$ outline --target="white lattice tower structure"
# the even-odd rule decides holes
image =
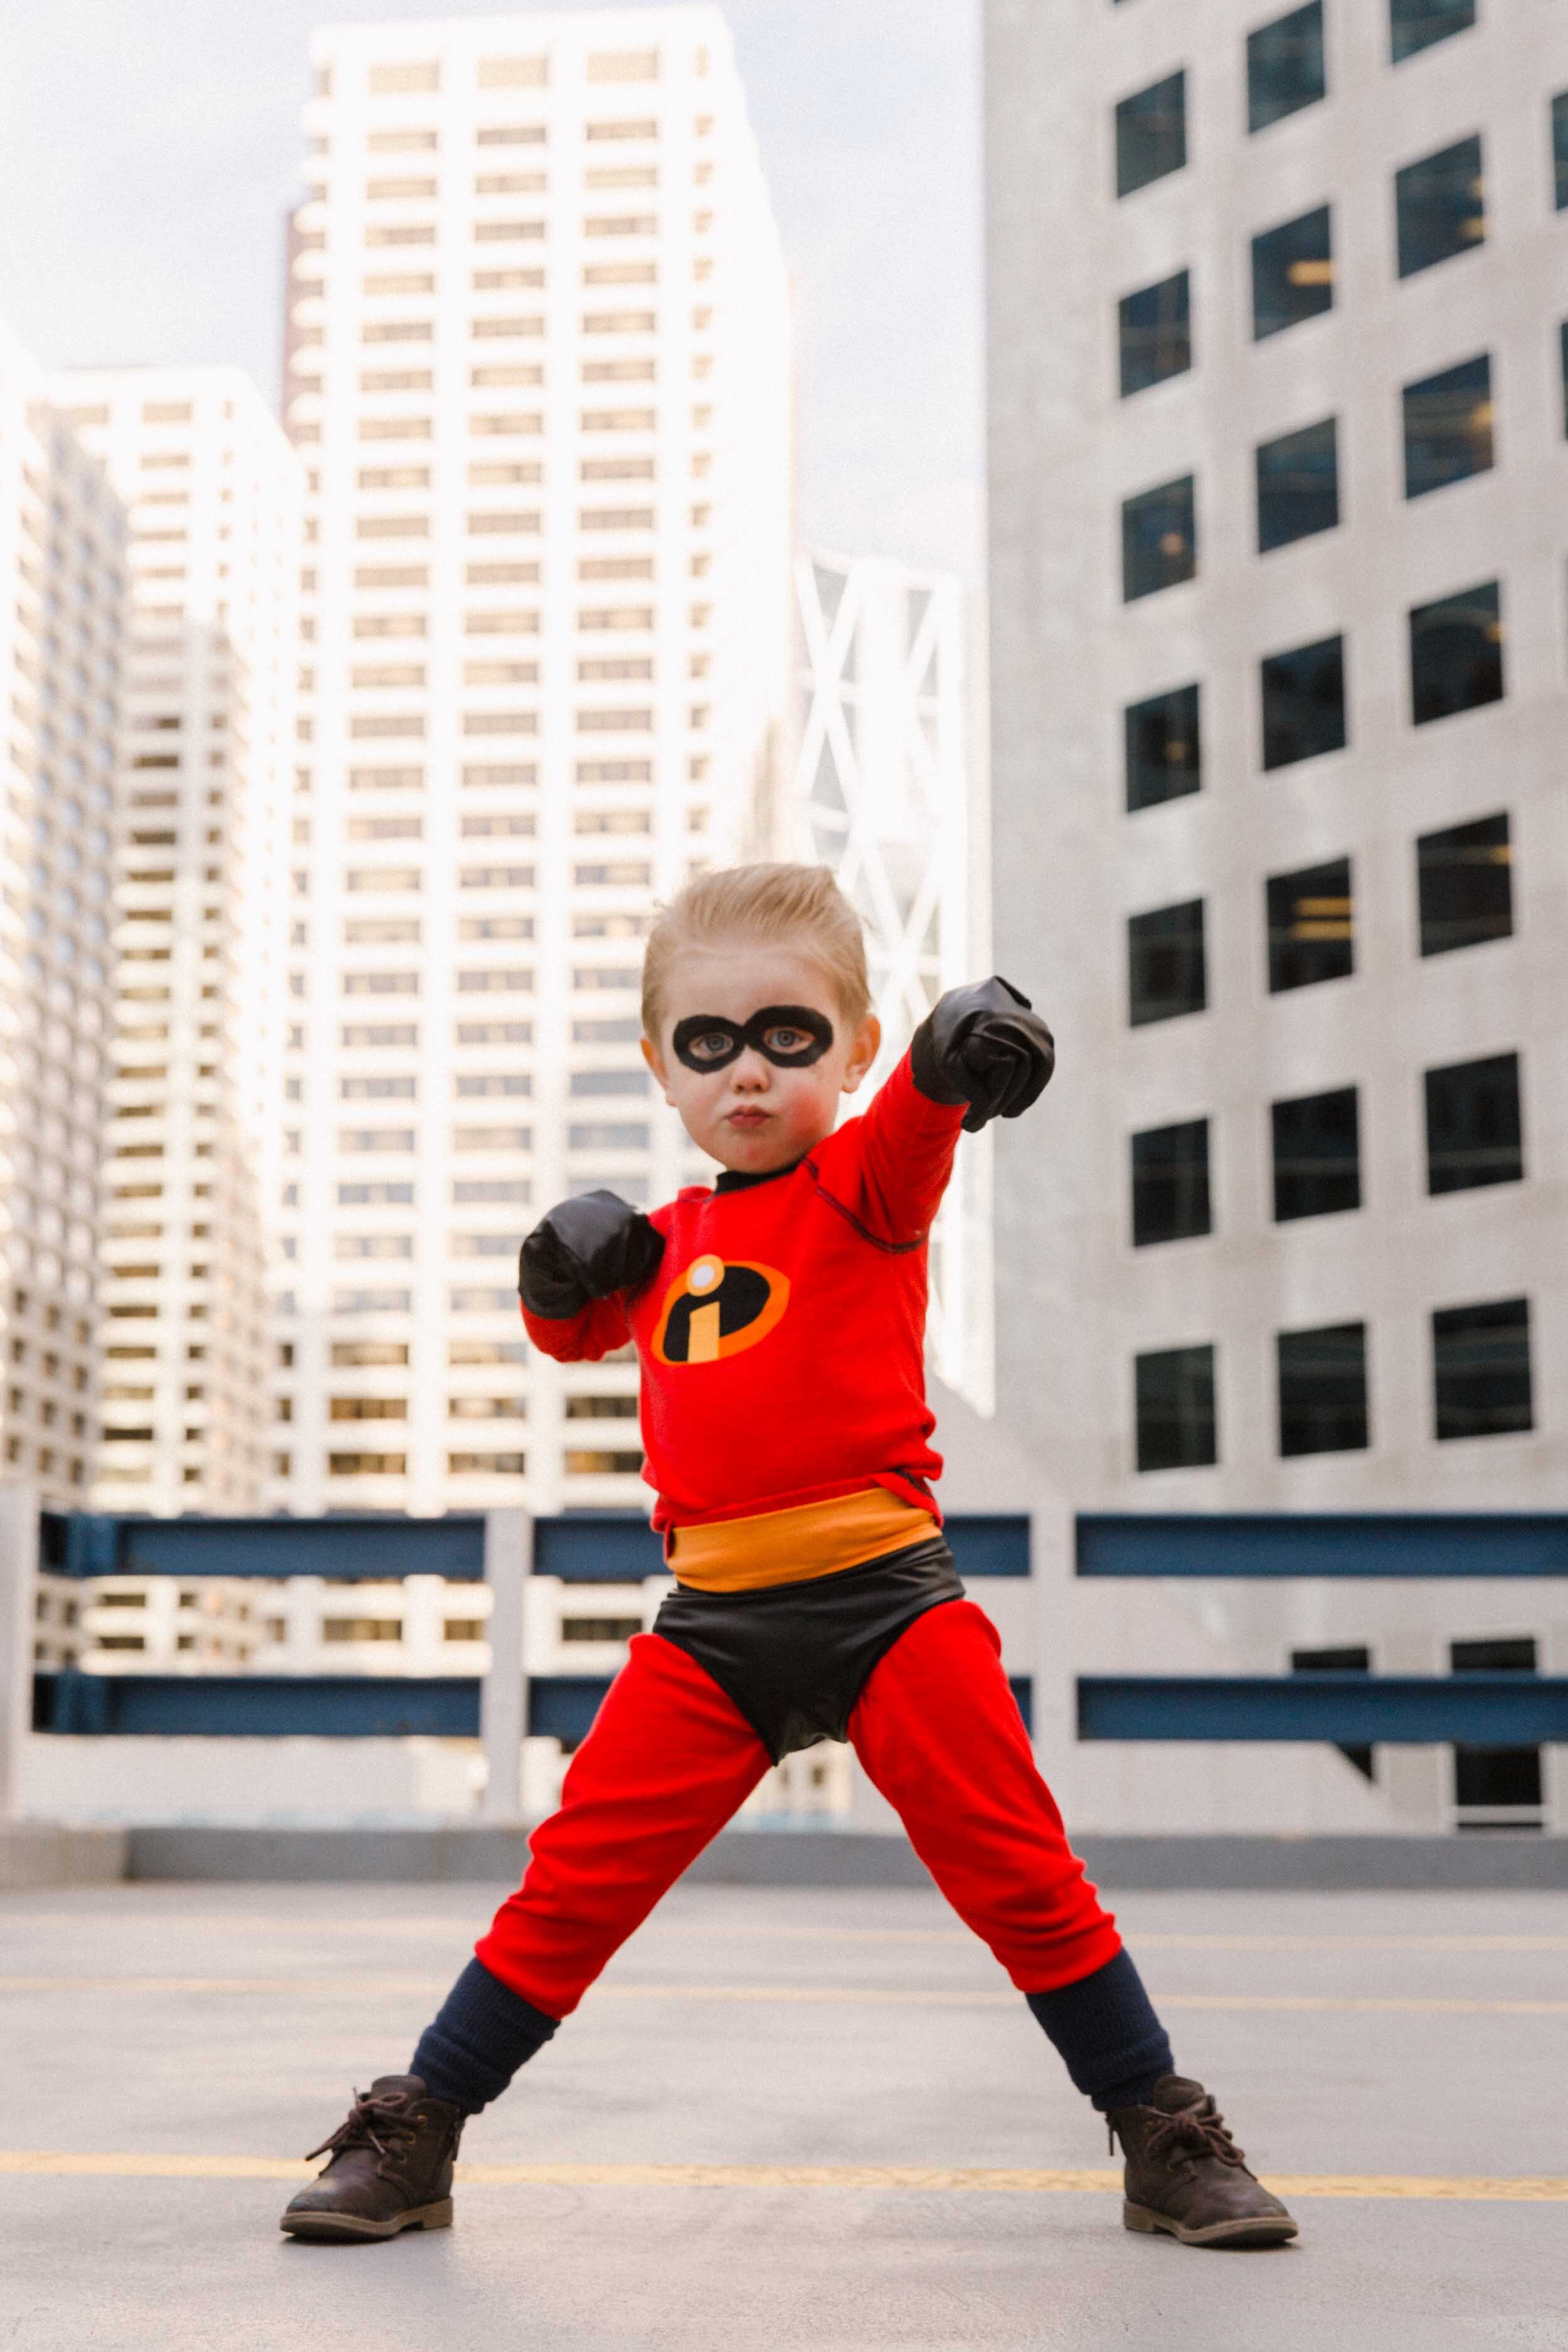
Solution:
[[[872,1086],[896,1063],[914,1028],[943,990],[983,972],[987,950],[976,889],[984,832],[976,822],[967,720],[967,602],[961,580],[875,558],[846,558],[809,550],[795,562],[799,656],[797,737],[785,830],[792,855],[829,866],[865,920],[871,985],[885,1039]],[[932,1252],[931,1352],[944,1377],[983,1404],[989,1400],[988,1153],[983,1142],[964,1146],[953,1191],[939,1223]]]

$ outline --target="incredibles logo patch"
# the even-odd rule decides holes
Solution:
[[[760,1263],[729,1263],[710,1253],[695,1259],[668,1289],[651,1348],[656,1359],[668,1365],[708,1363],[742,1352],[766,1337],[785,1312],[791,1288],[786,1276]]]

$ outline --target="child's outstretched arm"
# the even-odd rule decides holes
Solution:
[[[854,1181],[858,1199],[841,1202],[866,1218],[878,1240],[907,1247],[928,1231],[950,1177],[959,1131],[976,1131],[994,1117],[1016,1118],[1040,1096],[1054,1068],[1054,1045],[1049,1029],[1023,995],[999,976],[946,992],[916,1031],[909,1053],[889,1076],[862,1118],[841,1131],[845,1147],[823,1171],[825,1190]]]
[[[626,1295],[650,1278],[663,1256],[664,1241],[648,1218],[603,1189],[571,1199],[552,1209],[524,1240],[520,1253],[519,1285],[524,1323],[533,1342],[561,1362],[595,1360],[626,1343],[630,1336],[626,1309]]]

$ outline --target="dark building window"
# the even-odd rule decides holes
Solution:
[[[1353,907],[1351,862],[1346,858],[1268,878],[1267,887],[1269,990],[1274,993],[1350,975],[1354,970]]]
[[[1426,957],[1507,937],[1513,933],[1510,820],[1501,814],[1419,837],[1416,843],[1421,952]]]
[[[1484,355],[1405,387],[1403,396],[1405,498],[1412,499],[1492,467],[1494,461],[1489,357]]]
[[[1116,152],[1116,192],[1119,199],[1184,166],[1186,159],[1185,78],[1181,70],[1120,102],[1115,110]]]
[[[1426,1071],[1425,1087],[1428,1192],[1434,1195],[1493,1184],[1522,1181],[1524,1175],[1518,1055],[1510,1053]]]
[[[1206,1003],[1204,901],[1196,899],[1131,918],[1128,925],[1131,1025],[1142,1025],[1205,1010]]]
[[[1459,1830],[1542,1828],[1542,1781],[1539,1748],[1456,1745],[1453,1751],[1455,1801]],[[1458,1640],[1449,1644],[1449,1663],[1452,1673],[1534,1673],[1538,1670],[1537,1643],[1530,1636]]]
[[[1123,601],[1132,601],[1194,577],[1196,567],[1194,478],[1189,476],[1158,486],[1122,502],[1122,550]]]
[[[1563,322],[1559,331],[1560,363],[1563,389],[1563,427],[1565,435],[1568,435],[1568,322]]]
[[[1413,722],[1419,725],[1497,701],[1503,696],[1503,643],[1500,584],[1493,581],[1412,610],[1409,616]]]
[[[1405,278],[1473,249],[1485,240],[1486,227],[1481,140],[1476,135],[1405,167],[1395,174],[1395,203],[1399,277]]]
[[[1189,273],[1185,270],[1122,298],[1119,307],[1121,394],[1123,398],[1190,369],[1193,363]]]
[[[1260,667],[1263,768],[1271,770],[1344,748],[1347,740],[1343,638],[1335,636],[1264,658]]]
[[[1135,1360],[1136,1453],[1138,1472],[1211,1465],[1217,1461],[1215,1363],[1215,1349],[1211,1344],[1140,1354]]]
[[[1132,1235],[1134,1246],[1140,1247],[1208,1234],[1212,1231],[1209,1173],[1209,1122],[1202,1118],[1135,1133],[1131,1138]]]
[[[1127,707],[1124,711],[1126,805],[1131,813],[1199,791],[1202,783],[1199,688],[1194,683]]]
[[[1327,91],[1322,0],[1311,2],[1258,27],[1247,37],[1248,131],[1254,133],[1302,108],[1324,99]]]
[[[1515,1298],[1436,1311],[1432,1316],[1435,1393],[1435,1434],[1440,1442],[1529,1431],[1533,1427],[1528,1299]]]
[[[1274,1103],[1271,1107],[1274,1216],[1279,1222],[1354,1210],[1361,1206],[1358,1092],[1352,1087]]]
[[[1258,553],[1336,527],[1339,521],[1336,419],[1331,419],[1258,446],[1256,453]]]
[[[1476,21],[1476,0],[1390,0],[1391,59],[1396,64],[1415,53],[1473,26]]]
[[[1555,209],[1568,209],[1568,90],[1553,97],[1551,109],[1552,139]]]
[[[1342,1647],[1291,1651],[1290,1663],[1292,1673],[1369,1674],[1371,1667],[1371,1651],[1365,1646],[1349,1645]],[[1369,1782],[1377,1779],[1374,1749],[1371,1745],[1336,1743],[1339,1751]]]
[[[1251,249],[1253,339],[1261,340],[1331,309],[1333,297],[1331,208],[1325,205],[1252,238]]]
[[[1277,1335],[1279,1454],[1287,1457],[1365,1448],[1369,1443],[1366,1366],[1365,1327],[1360,1322]]]

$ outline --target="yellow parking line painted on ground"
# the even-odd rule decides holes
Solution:
[[[423,1998],[438,1997],[449,1989],[451,1978],[387,1972],[343,1977],[295,1976],[267,1978],[155,1976],[152,1975],[58,1976],[0,1976],[0,1992],[51,1992],[69,1994],[204,1994],[295,1996],[310,1993],[358,1997],[406,1993]]]
[[[1133,1931],[1131,1939],[1139,1949],[1200,1950],[1250,1952],[1425,1952],[1447,1954],[1479,1953],[1568,1953],[1568,1936],[1508,1935],[1243,1935]]]
[[[1165,2009],[1265,2011],[1510,2016],[1568,2016],[1568,2000],[1523,1999],[1494,2000],[1459,1997],[1289,1996],[1161,1992],[1150,1997]]]
[[[1257,1934],[1133,1930],[1130,1938],[1138,1950],[1269,1952],[1506,1953],[1568,1953],[1568,1934]],[[395,1937],[450,1943],[470,1919],[469,1908],[456,1916],[392,1917],[368,1911],[360,1918],[316,1918],[306,1910],[296,1916],[232,1913],[190,1916],[176,1913],[123,1911],[115,1907],[114,1927],[177,1923],[182,1933],[215,1931],[236,1934],[250,1943],[264,1933],[318,1943],[327,1937]],[[648,1948],[661,1938],[700,1939],[708,1945],[752,1940],[907,1946],[974,1946],[977,1939],[963,1927],[858,1927],[810,1922],[762,1926],[735,1922],[675,1920],[657,1915],[640,1933]],[[66,1927],[79,1935],[86,1913],[39,1913],[16,1910],[27,1927]]]
[[[64,1995],[216,1995],[373,1999],[392,1996],[438,1999],[448,1988],[447,1979],[387,1973],[353,1977],[225,1978],[138,1976],[66,1977],[0,1976],[0,1992]],[[718,2003],[1015,2008],[1020,1997],[1011,1990],[978,1988],[636,1984],[610,1981],[594,1989],[592,2000],[706,2001]],[[1568,2000],[1401,1996],[1392,1997],[1161,1991],[1151,1996],[1163,2009],[1275,2013],[1375,2013],[1395,2015],[1568,2017]]]
[[[458,2181],[471,2187],[593,2188],[827,2189],[844,2190],[908,2190],[945,2193],[1116,2194],[1121,2187],[1120,2171],[877,2166],[520,2163],[458,2165]],[[38,2177],[302,2182],[313,2177],[309,2164],[259,2157],[142,2152],[0,2151],[0,2174]],[[1324,2176],[1270,2176],[1267,2184],[1284,2198],[1511,2202],[1568,2202],[1568,2177]]]
[[[0,2150],[0,2174],[70,2178],[108,2178],[278,2180],[299,2183],[314,2177],[316,2168],[307,2163],[263,2157],[182,2155],[174,2153],[14,2151]]]

